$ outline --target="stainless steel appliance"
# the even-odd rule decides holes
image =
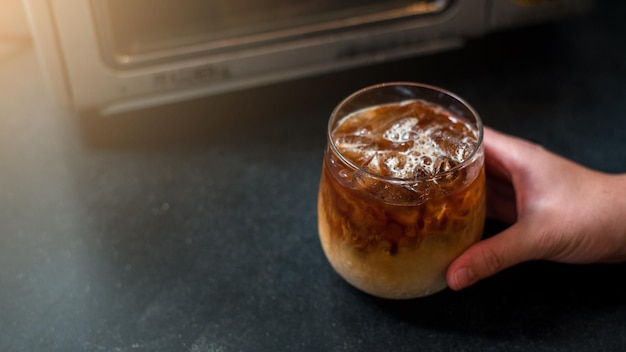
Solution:
[[[428,53],[462,45],[465,40],[500,28],[556,18],[582,12],[589,8],[591,0],[310,0],[303,1],[267,0],[24,0],[39,56],[53,92],[61,104],[74,112],[95,111],[103,115],[111,114],[310,75],[412,55]]]

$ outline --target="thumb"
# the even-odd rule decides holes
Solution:
[[[454,290],[459,290],[467,287],[483,279],[493,275],[507,268],[527,260],[533,259],[535,253],[525,235],[526,231],[523,224],[518,222],[502,232],[494,236],[476,243],[469,248],[451,263],[447,271],[447,281],[450,288]]]

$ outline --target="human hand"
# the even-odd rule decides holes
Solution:
[[[511,266],[526,261],[543,259],[565,263],[580,264],[598,262],[618,262],[626,260],[626,175],[611,175],[591,170],[550,152],[533,143],[485,128],[484,142],[487,177],[487,202],[488,216],[512,224],[509,228],[494,236],[478,242],[461,254],[448,268],[447,280],[451,289],[460,290]]]

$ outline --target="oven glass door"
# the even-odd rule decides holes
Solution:
[[[442,12],[449,4],[451,0],[305,0],[301,1],[275,0],[92,0],[91,5],[98,32],[100,45],[108,62],[118,68],[128,68],[203,54],[224,52],[236,48],[265,45],[270,43],[303,38],[325,32],[346,30],[352,28]]]

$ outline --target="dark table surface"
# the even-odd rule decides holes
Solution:
[[[325,260],[317,235],[316,199],[327,119],[332,108],[346,95],[369,84],[396,80],[425,82],[453,90],[474,105],[487,125],[537,142],[554,151],[587,166],[609,172],[626,172],[626,27],[624,2],[604,1],[587,15],[554,23],[496,33],[469,41],[462,49],[318,76],[125,115],[115,119],[92,122],[58,109],[47,93],[33,50],[28,44],[0,60],[0,351],[272,351],[295,350],[346,351],[414,351],[418,350],[497,351],[601,351],[626,349],[626,312],[625,265],[569,265],[539,262],[521,264],[459,293],[447,290],[426,298],[407,301],[385,301],[362,294],[344,283]],[[504,225],[488,222],[485,237],[497,233]]]

